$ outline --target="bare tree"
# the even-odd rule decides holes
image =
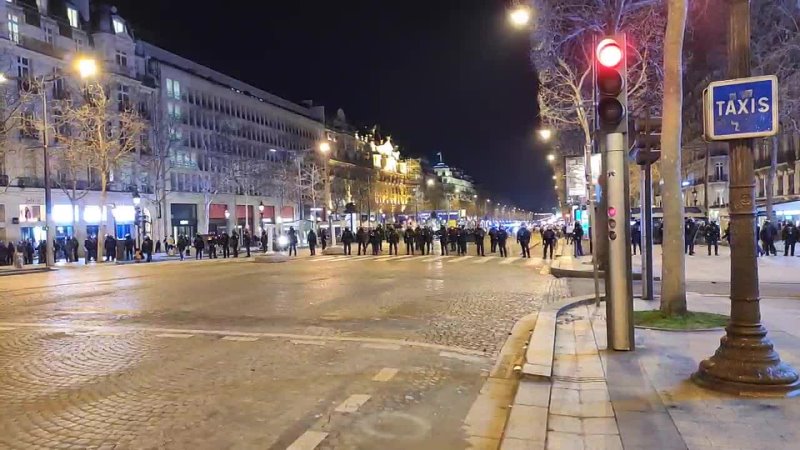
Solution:
[[[120,175],[124,164],[130,162],[130,156],[141,143],[141,139],[146,127],[135,111],[120,105],[109,98],[103,85],[99,84],[90,84],[85,89],[86,101],[78,105],[70,104],[62,111],[64,123],[70,127],[70,133],[61,135],[65,146],[85,156],[89,168],[98,174],[101,206],[107,205],[107,192],[109,184],[116,174]],[[106,223],[101,222],[100,236],[106,235]],[[102,239],[98,239],[98,246],[101,245]],[[98,255],[102,253],[98,250]]]
[[[281,212],[288,199],[297,198],[298,176],[296,165],[291,161],[282,159],[269,165],[269,174],[268,179],[270,192],[277,197],[279,201],[278,210],[275,215],[281,218]]]
[[[224,153],[217,151],[216,142],[211,139],[206,139],[201,143],[201,147],[196,154],[197,163],[199,172],[190,176],[198,176],[197,185],[198,191],[202,194],[205,220],[203,227],[204,233],[209,233],[210,222],[209,221],[211,204],[216,200],[218,195],[227,191],[232,188],[233,180],[232,182],[233,166],[230,160],[230,156]]]

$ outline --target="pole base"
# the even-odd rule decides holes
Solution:
[[[780,360],[778,353],[774,350],[772,342],[766,337],[766,330],[760,325],[738,334],[730,325],[727,330],[727,335],[722,338],[720,346],[714,355],[700,363],[698,371],[692,374],[691,378],[698,385],[707,389],[746,397],[792,397],[800,395],[800,378],[793,368]]]

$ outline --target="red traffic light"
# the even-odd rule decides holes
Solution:
[[[605,38],[597,45],[596,56],[598,61],[603,67],[612,68],[618,66],[623,58],[623,52],[621,46],[616,40],[609,38]]]

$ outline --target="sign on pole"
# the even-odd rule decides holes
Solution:
[[[706,138],[710,140],[726,140],[772,136],[778,133],[778,81],[776,76],[760,76],[754,77],[720,81],[710,83],[704,94],[704,124]]]
[[[586,171],[584,161],[584,157],[567,157],[565,161],[566,167],[567,189],[567,196],[586,197]]]

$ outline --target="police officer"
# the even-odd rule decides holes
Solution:
[[[222,249],[223,258],[228,258],[230,253],[229,244],[230,239],[228,234],[226,233],[228,232],[223,232],[220,237],[219,239],[219,243]]]
[[[431,254],[433,249],[434,233],[431,227],[432,226],[426,226],[424,231],[425,245],[427,248],[427,254]]]
[[[543,242],[543,259],[547,259],[548,247],[551,261],[553,258],[553,253],[556,240],[556,236],[555,232],[552,228],[548,227],[542,234]]]
[[[522,251],[522,258],[530,258],[530,247],[531,234],[527,227],[523,224],[517,233],[517,240],[521,247]]]
[[[507,257],[507,253],[506,242],[508,235],[507,231],[501,226],[497,231],[497,244],[501,257]]]
[[[413,228],[409,225],[404,232],[404,242],[406,246],[406,254],[414,255],[414,250],[415,236]]]
[[[359,227],[356,233],[356,237],[358,248],[358,256],[362,255],[362,250],[364,255],[366,255],[366,245],[368,238],[367,232],[363,227]]]
[[[311,256],[315,256],[316,254],[317,236],[313,229],[310,229],[307,235],[307,240],[310,250],[310,254]]]
[[[380,243],[380,239],[379,230],[373,229],[369,231],[369,241],[372,247],[372,255],[379,255]]]
[[[387,229],[387,240],[389,244],[389,254],[395,256],[399,255],[398,245],[400,237],[398,232],[394,228],[391,224]]]
[[[468,232],[462,224],[458,231],[458,255],[466,255],[467,249],[467,238]]]
[[[441,250],[441,255],[444,256],[448,254],[448,247],[447,249],[448,241],[448,231],[444,225],[442,225],[439,231],[439,238]]]
[[[347,226],[342,233],[341,239],[342,239],[344,255],[351,255],[351,245],[354,240],[354,236],[351,230]]]
[[[425,239],[424,230],[418,226],[417,226],[414,232],[414,235],[416,243],[417,250],[419,250],[423,256],[425,253]]]
[[[490,243],[490,252],[494,254],[497,250],[497,228],[494,226],[492,226],[489,231]]]
[[[234,258],[238,258],[239,248],[239,237],[238,233],[234,230],[231,234],[228,242]]]
[[[715,221],[711,221],[705,228],[705,239],[707,243],[708,249],[708,255],[711,256],[711,251],[713,245],[715,256],[718,256],[718,244],[720,237],[720,229]]]
[[[485,231],[479,224],[474,233],[474,237],[476,246],[476,255],[481,256],[485,256],[484,249],[484,245]]]

